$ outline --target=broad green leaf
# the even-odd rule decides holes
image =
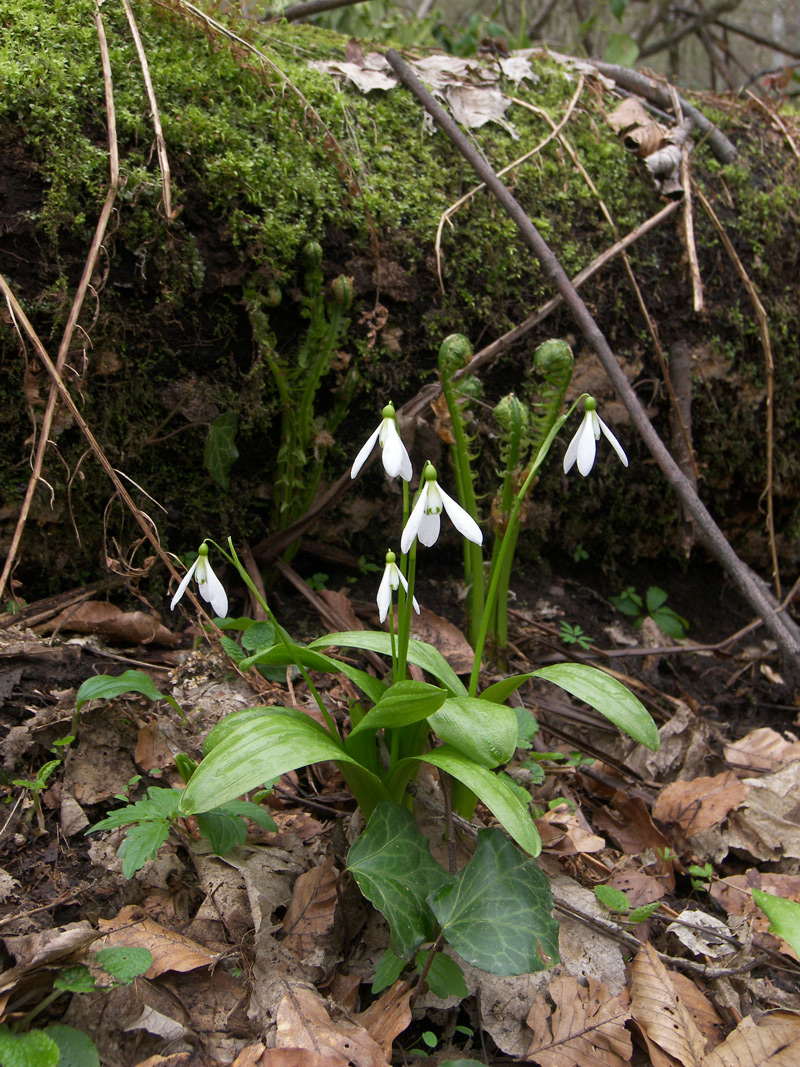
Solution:
[[[98,950],[95,956],[96,963],[108,974],[117,981],[123,984],[128,985],[137,977],[146,973],[153,964],[153,958],[151,952],[147,949],[134,946],[114,946]]]
[[[24,1034],[15,1034],[5,1025],[0,1025],[0,1063],[5,1067],[57,1067],[60,1055],[58,1045],[41,1030],[32,1030]]]
[[[83,704],[92,699],[110,699],[128,692],[137,692],[154,701],[164,699],[180,712],[179,706],[172,696],[161,693],[148,675],[138,670],[128,670],[117,676],[97,675],[87,679],[81,684],[76,697],[76,708],[79,713]]]
[[[221,646],[228,656],[232,659],[235,664],[239,665],[246,658],[246,654],[234,640],[223,634],[219,638]]]
[[[430,726],[441,739],[482,765],[491,768],[511,759],[516,748],[518,733],[517,719],[513,710],[509,707],[479,698],[466,696],[450,698],[429,719]]]
[[[667,599],[668,595],[663,589],[655,586],[650,586],[647,590],[645,599],[647,612],[651,614],[663,605]]]
[[[613,33],[609,37],[604,56],[606,62],[628,67],[633,67],[639,55],[640,49],[635,40],[628,33]]]
[[[404,680],[391,686],[351,732],[351,737],[365,731],[374,731],[380,728],[397,728],[419,722],[429,717],[443,705],[447,697],[446,690],[424,682]]]
[[[198,827],[202,835],[208,839],[215,854],[219,856],[225,855],[234,848],[244,844],[247,838],[247,827],[243,820],[237,816],[218,810],[200,812],[197,816]]]
[[[53,988],[65,992],[85,993],[93,991],[95,987],[95,982],[88,968],[80,963],[63,968],[58,974],[53,983]]]
[[[608,910],[616,912],[627,912],[630,908],[630,900],[625,892],[606,885],[601,884],[594,887],[594,891],[597,898]]]
[[[351,665],[334,659],[312,648],[290,645],[291,654],[281,643],[269,649],[255,654],[241,661],[239,667],[244,670],[252,666],[272,665],[287,666],[298,664],[310,669],[328,673],[342,673],[356,684],[373,703],[377,703],[385,691],[385,685],[376,678]]]
[[[521,853],[498,829],[479,830],[477,850],[469,863],[450,881],[430,894],[428,901],[442,928],[446,940],[469,964],[499,975],[508,976],[542,971],[558,961],[558,924],[552,917],[553,902],[548,880],[535,861]]]
[[[758,889],[753,889],[753,899],[758,906],[766,915],[770,921],[770,930],[785,940],[798,955],[800,955],[800,904]]]
[[[154,787],[148,788],[148,797],[111,812],[105,819],[89,829],[87,833],[110,830],[134,823],[169,820],[177,817],[179,801],[181,794],[179,790]]]
[[[304,712],[299,709],[279,706],[260,706],[256,707],[241,709],[228,715],[217,723],[209,732],[203,744],[203,756],[207,756],[230,735],[239,731],[243,722],[278,715],[288,718],[293,718],[304,723],[310,723],[324,737],[330,738],[328,731]]]
[[[245,630],[242,636],[242,647],[251,652],[260,652],[271,648],[277,643],[275,628],[270,621],[259,621],[254,623]]]
[[[360,782],[370,788],[376,800],[386,798],[386,793],[378,778],[361,768],[332,737],[306,716],[295,717],[287,714],[265,714],[252,717],[240,717],[201,762],[182,794],[179,810],[184,814],[193,814],[210,810],[237,798],[265,782],[272,781],[286,772],[318,762],[332,760],[339,764],[354,765],[355,772],[362,772]]]
[[[610,0],[610,7],[612,12],[617,19],[621,20],[627,6],[628,0]]]
[[[482,699],[491,701],[502,705],[508,697],[532,677],[532,673],[526,673],[502,679],[486,688],[480,695]]]
[[[443,952],[437,952],[427,972],[426,982],[434,994],[443,1000],[455,995],[461,999],[466,998],[469,994],[463,971],[458,962]],[[419,973],[423,973],[432,949],[417,953],[415,962]]]
[[[651,616],[653,620],[662,632],[667,635],[676,639],[680,639],[684,638],[689,627],[688,621],[680,616],[668,607],[661,607],[654,611]]]
[[[246,817],[268,831],[277,832],[278,828],[274,819],[262,805],[249,801],[234,800],[223,805],[218,809],[221,813]]]
[[[467,695],[467,689],[442,654],[432,645],[412,638],[409,643],[408,652],[408,661],[419,666],[435,677],[455,695]],[[310,643],[308,648],[315,649],[333,646],[358,648],[375,652],[391,657],[391,634],[375,631],[352,631],[327,635]]]
[[[431,857],[429,841],[420,832],[411,813],[397,804],[381,803],[376,808],[365,830],[349,849],[346,866],[355,879],[361,891],[386,918],[391,932],[391,950],[401,959],[410,959],[423,942],[433,940],[436,935],[436,925],[427,902],[428,895],[450,881],[450,875]]]
[[[118,854],[123,860],[123,874],[126,878],[130,878],[143,867],[146,862],[154,857],[160,847],[167,839],[170,829],[170,823],[165,821],[149,821],[132,825],[120,847]]]
[[[509,787],[493,772],[475,762],[446,744],[415,758],[438,766],[468,787],[490,810],[513,839],[530,855],[537,856],[541,850],[541,840],[528,809]]]
[[[620,682],[598,669],[586,664],[564,663],[544,667],[532,673],[532,677],[540,677],[552,682],[581,700],[585,701],[636,741],[655,751],[659,749],[660,739],[658,730],[653,720],[641,702]]]
[[[377,964],[371,988],[371,993],[376,994],[394,983],[400,975],[407,962],[396,955],[391,949],[386,949]]]
[[[56,1043],[60,1053],[57,1067],[100,1067],[100,1060],[98,1050],[91,1038],[83,1031],[68,1025],[58,1024],[46,1028],[44,1033]]]
[[[231,467],[240,455],[235,443],[238,426],[238,416],[234,411],[228,411],[218,416],[209,427],[204,449],[204,465],[215,482],[225,490],[229,489],[229,475]]]

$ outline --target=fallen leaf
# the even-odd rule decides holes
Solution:
[[[104,601],[90,601],[66,609],[54,618],[36,628],[36,632],[48,633],[54,631],[62,631],[94,634],[112,642],[126,644],[153,644],[173,646],[180,640],[180,636],[169,631],[156,616],[140,611],[124,612],[117,606]]]
[[[774,860],[784,857],[800,859],[800,806],[797,799],[800,794],[800,762],[793,762],[774,773],[758,778],[745,779],[744,784],[751,788],[746,800],[729,829],[729,842],[731,847],[747,848],[757,859]],[[763,854],[754,851],[760,845]]]
[[[286,935],[285,944],[297,958],[310,965],[319,965],[330,948],[336,918],[338,870],[330,865],[316,867],[300,875],[295,882],[292,898],[283,919],[283,928]]]
[[[435,646],[442,654],[456,673],[468,673],[472,667],[474,652],[460,629],[448,620],[423,607],[419,615],[413,614],[411,632],[413,638],[425,641]]]
[[[303,1048],[269,1048],[264,1050],[261,1056],[256,1060],[244,1060],[241,1065],[238,1058],[231,1067],[250,1067],[251,1063],[255,1067],[344,1067],[348,1061],[338,1056],[325,1055]]]
[[[633,963],[630,988],[631,996],[631,1014],[640,1028],[655,1045],[686,1067],[702,1067],[706,1040],[698,1029],[684,1003],[671,982],[669,973],[659,958],[653,946],[648,943],[641,948]]]
[[[744,782],[740,781],[731,770],[714,777],[697,778],[691,781],[676,781],[666,786],[659,795],[653,807],[653,817],[661,823],[676,823],[682,827],[688,837],[720,825],[730,812],[738,808],[749,794],[751,788]]]
[[[724,1042],[706,1057],[702,1067],[796,1067],[800,1060],[800,1015],[784,1011],[777,1011],[766,1015],[757,1022],[750,1016],[746,1016]]]
[[[407,1029],[412,1020],[411,1010],[409,1004],[412,991],[411,985],[407,981],[398,980],[363,1012],[356,1015],[355,1019],[381,1047],[387,1060],[391,1060],[393,1040]]]
[[[574,810],[565,804],[543,814],[537,821],[537,827],[542,835],[543,844],[545,848],[560,855],[576,855],[601,851],[607,847],[606,841],[601,837],[593,833],[580,809]]]
[[[695,954],[716,958],[724,957],[740,950],[742,946],[732,944],[730,940],[731,933],[728,927],[719,919],[700,910],[687,908],[679,916],[680,922],[673,922],[667,928],[667,932],[672,934],[686,947]],[[692,924],[687,926],[682,923]]]
[[[630,1017],[626,993],[612,998],[606,986],[588,976],[585,984],[570,976],[554,979],[547,987],[547,995],[556,1007],[552,1012],[543,993],[537,996],[526,1020],[535,1037],[525,1056],[543,1067],[615,1067],[622,1067],[630,1061],[632,1053],[631,1037],[624,1024]]]
[[[151,1007],[146,1005],[137,1019],[123,1028],[125,1032],[141,1029],[160,1037],[167,1041],[176,1041],[188,1035],[189,1031],[182,1023],[170,1016],[164,1014]]]
[[[113,946],[134,946],[148,949],[153,957],[153,964],[144,977],[152,979],[167,971],[185,972],[200,967],[207,967],[219,960],[219,954],[207,950],[201,945],[142,916],[141,909],[131,905],[122,908],[113,920],[98,919],[98,926],[106,934],[97,944],[97,948]]]
[[[650,121],[650,115],[637,97],[626,97],[614,111],[607,116],[608,123],[616,133],[634,126],[646,124]]]
[[[755,771],[776,771],[794,760],[800,760],[800,741],[789,741],[776,731],[768,727],[763,727],[752,731],[739,740],[724,747],[725,760],[733,767],[740,767]]]
[[[323,1056],[340,1058],[356,1067],[388,1067],[388,1062],[382,1050],[365,1029],[348,1021],[333,1022],[323,1002],[312,989],[298,985],[290,985],[286,994],[281,1000],[276,1013],[276,1048],[303,1048]]]

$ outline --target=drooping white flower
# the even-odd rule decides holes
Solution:
[[[578,470],[585,478],[591,471],[596,457],[596,443],[602,434],[609,442],[624,466],[628,467],[628,459],[621,445],[613,433],[596,413],[596,402],[591,396],[585,399],[585,415],[577,431],[571,441],[564,456],[563,467],[565,474],[577,463]]]
[[[385,621],[391,605],[392,592],[397,590],[400,585],[408,594],[408,583],[396,563],[396,556],[391,550],[386,553],[386,564],[383,576],[377,593],[377,602],[381,624]],[[421,611],[415,596],[413,599],[413,606],[418,615]]]
[[[406,481],[410,481],[412,477],[412,467],[410,458],[398,432],[396,413],[392,404],[387,404],[382,411],[382,421],[360,450],[351,468],[351,479],[355,478],[371,453],[376,442],[379,442],[382,452],[382,461],[386,473],[393,478],[399,475]]]
[[[401,541],[401,549],[404,554],[408,552],[416,536],[425,547],[430,547],[437,541],[440,531],[440,515],[443,509],[459,532],[469,540],[479,545],[483,543],[483,534],[474,519],[438,485],[436,470],[431,463],[427,462],[423,471],[423,486],[403,531]]]
[[[228,609],[228,598],[223,586],[208,561],[208,547],[205,542],[199,547],[197,559],[191,566],[181,582],[172,600],[170,607],[172,611],[184,594],[192,577],[196,579],[201,597],[210,604],[217,617],[226,618]]]

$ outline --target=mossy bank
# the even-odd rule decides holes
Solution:
[[[166,138],[175,218],[165,218],[151,111],[135,46],[122,4],[102,5],[113,79],[121,179],[115,214],[68,359],[67,381],[110,461],[166,509],[148,505],[169,549],[183,552],[207,535],[260,541],[280,525],[273,474],[280,466],[282,412],[275,367],[295,367],[336,278],[354,279],[346,323],[338,324],[314,409],[315,429],[302,460],[323,464],[321,484],[342,474],[388,398],[400,405],[433,375],[438,344],[449,332],[464,332],[479,348],[521,321],[550,296],[537,265],[500,209],[482,192],[460,209],[442,231],[443,293],[436,274],[435,239],[442,212],[475,184],[472,173],[440,133],[432,133],[417,104],[404,89],[366,93],[310,64],[345,57],[346,40],[312,27],[226,22],[239,41],[174,5],[144,2],[134,6]],[[0,268],[51,354],[58,345],[109,183],[108,140],[100,53],[92,2],[0,2],[4,35],[0,47]],[[704,499],[757,566],[767,558],[758,501],[765,484],[765,363],[750,300],[711,222],[695,204],[695,234],[707,309],[695,315],[678,213],[631,248],[630,259],[665,350],[683,340],[692,354],[694,375],[693,434]],[[740,150],[736,163],[723,169],[703,143],[692,154],[692,171],[723,223],[767,310],[775,364],[775,499],[782,553],[790,557],[798,524],[798,250],[799,181],[789,141],[754,105],[721,106],[714,115]],[[565,481],[554,461],[537,490],[540,506],[531,509],[529,543],[536,550],[554,538],[567,549],[579,541],[613,558],[678,550],[681,524],[674,501],[616,406],[611,410],[633,461],[629,471],[603,464],[587,482]],[[26,533],[19,574],[28,597],[100,575],[110,544],[124,553],[137,534],[118,508],[105,511],[113,492],[76,427],[58,418],[41,488]],[[585,177],[556,138],[506,178],[571,275],[616,240]],[[617,102],[589,78],[563,130],[623,235],[663,206],[639,162],[625,151],[603,117]],[[6,548],[29,475],[32,432],[46,401],[48,378],[5,314],[1,329],[0,542]],[[654,347],[620,261],[613,261],[586,287],[585,297],[664,435],[669,436],[669,407]],[[497,170],[537,145],[563,116],[577,85],[575,72],[547,58],[531,60],[536,77],[502,89],[519,100],[505,114],[520,138],[494,123],[473,132]],[[519,383],[535,346],[548,336],[575,337],[569,315],[560,311],[485,373],[485,398],[489,405]],[[232,448],[213,477],[206,448],[210,425],[226,415]],[[356,554],[385,541],[351,510],[332,525],[351,529]],[[476,425],[484,441],[486,492],[494,472],[490,419]],[[303,249],[319,245],[321,278],[316,290]],[[602,381],[578,340],[578,377]],[[371,471],[368,496],[382,493],[379,475]]]

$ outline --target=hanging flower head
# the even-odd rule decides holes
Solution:
[[[459,532],[470,541],[480,545],[483,541],[483,534],[473,518],[438,485],[436,470],[430,462],[426,462],[423,473],[421,490],[404,529],[401,540],[401,551],[407,554],[416,536],[423,545],[430,547],[437,541],[440,531],[440,515],[443,509]]]
[[[381,624],[385,621],[391,605],[392,591],[396,591],[401,585],[408,594],[408,583],[396,563],[396,557],[394,552],[388,551],[386,555],[386,564],[383,576],[378,590],[377,602]],[[419,614],[420,608],[415,596],[412,602],[415,611]]]
[[[208,546],[204,541],[199,548],[197,558],[191,566],[181,582],[169,606],[173,610],[184,594],[192,577],[196,579],[201,597],[210,604],[217,617],[226,618],[228,609],[228,598],[222,584],[214,572],[208,560]]]
[[[365,443],[359,452],[351,468],[351,478],[355,478],[371,453],[376,441],[380,444],[384,469],[389,476],[393,478],[399,475],[406,481],[410,481],[412,477],[412,467],[409,455],[400,437],[397,426],[397,418],[394,406],[390,403],[382,409],[382,421]]]
[[[563,469],[566,474],[576,463],[581,475],[586,476],[591,472],[596,457],[596,444],[602,433],[609,442],[624,466],[628,467],[628,458],[616,437],[596,412],[596,402],[591,396],[585,399],[585,415],[577,431],[571,441],[564,456]]]

